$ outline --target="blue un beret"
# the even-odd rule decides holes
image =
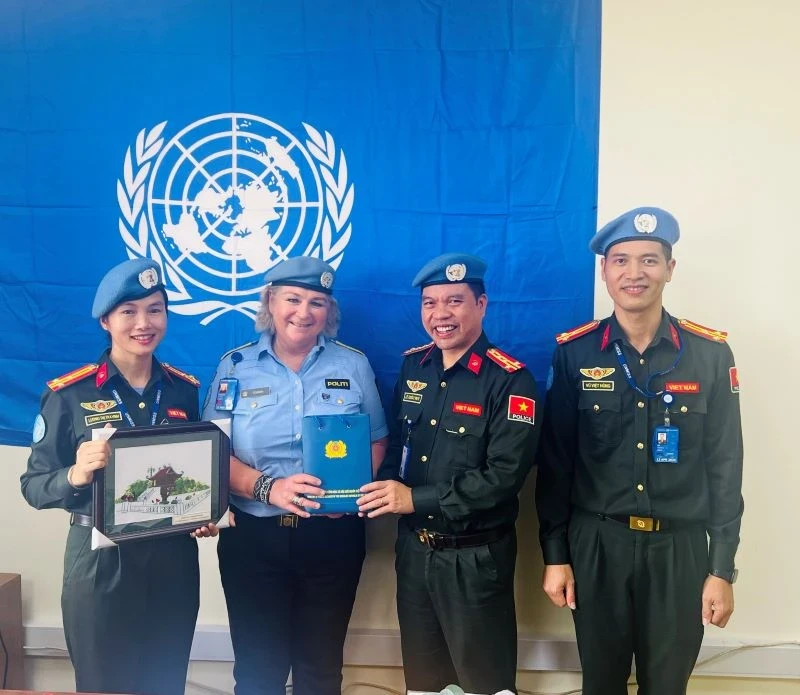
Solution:
[[[285,285],[301,287],[331,295],[335,278],[335,271],[332,266],[317,258],[305,256],[300,256],[283,261],[267,272],[264,278],[266,285],[277,286]]]
[[[150,259],[142,258],[123,262],[109,270],[99,283],[95,296],[92,308],[92,317],[98,319],[104,316],[121,303],[140,299],[159,291],[163,292],[166,303],[166,294],[159,265]]]
[[[589,248],[596,254],[605,255],[610,247],[619,242],[633,240],[649,240],[658,241],[671,248],[673,244],[677,242],[680,236],[679,226],[675,217],[663,209],[655,207],[640,207],[625,213],[608,223],[597,232],[590,242]]]
[[[486,262],[477,256],[461,253],[448,253],[439,256],[426,263],[413,279],[412,287],[425,287],[440,284],[475,282],[483,282],[484,276],[487,266]]]

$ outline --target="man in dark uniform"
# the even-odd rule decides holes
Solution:
[[[421,319],[433,342],[407,351],[393,396],[388,453],[375,482],[364,486],[359,508],[371,518],[390,512],[400,514],[396,547],[397,601],[406,684],[410,691],[437,691],[454,682],[473,694],[515,689],[517,638],[513,580],[516,557],[515,521],[518,513],[518,493],[533,463],[538,437],[535,381],[523,364],[494,347],[481,328],[487,304],[483,280],[486,264],[479,258],[464,254],[447,254],[429,261],[414,278],[413,286],[421,288]]]
[[[159,361],[152,354],[166,328],[166,297],[158,265],[146,258],[120,264],[108,273],[98,287],[92,314],[111,335],[111,346],[97,361],[48,382],[34,426],[32,448],[26,472],[21,477],[21,491],[29,504],[38,509],[61,508],[71,513],[64,563],[62,606],[65,637],[76,675],[76,688],[82,692],[147,693],[151,695],[178,695],[183,693],[199,601],[199,575],[197,543],[189,534],[124,543],[110,548],[91,550],[93,475],[108,459],[108,442],[92,440],[92,431],[109,425],[119,428],[198,420],[198,382],[194,377]],[[143,368],[138,372],[130,367],[135,363]]]
[[[671,317],[662,307],[662,292],[673,273],[672,245],[680,238],[675,217],[658,208],[635,208],[599,230],[589,246],[601,259],[602,277],[615,306],[613,316],[558,335],[550,379],[536,490],[544,563],[544,590],[557,606],[571,606],[583,671],[584,695],[625,695],[633,656],[641,695],[676,695],[684,693],[701,644],[705,624],[725,626],[733,609],[734,556],[737,549],[743,505],[741,493],[743,451],[738,395],[738,374],[724,333]]]

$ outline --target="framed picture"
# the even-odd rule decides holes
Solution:
[[[214,422],[196,422],[113,430],[95,429],[96,438],[104,438],[110,433],[111,456],[105,469],[96,472],[93,484],[93,548],[140,539],[189,532],[208,523],[218,523],[228,510],[230,443],[228,435]]]

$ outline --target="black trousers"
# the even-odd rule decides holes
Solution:
[[[406,687],[410,690],[438,692],[448,685],[457,684],[468,693],[494,693],[507,688],[516,693],[517,633],[514,593],[514,578],[516,558],[516,536],[514,531],[492,543],[471,548],[432,550],[423,545],[401,519],[396,544],[397,603]]]
[[[708,572],[708,550],[705,530],[701,528],[649,533],[631,530],[624,524],[583,513],[575,513],[570,523],[569,541],[576,586],[577,609],[573,614],[583,674],[583,695],[627,695],[627,684],[634,656],[639,695],[684,695],[702,642],[701,602],[702,588]]]
[[[291,668],[294,695],[341,695],[343,648],[365,554],[364,520],[357,517],[298,519],[296,527],[280,526],[278,517],[260,518],[235,510],[236,527],[221,531],[218,549],[221,577],[226,600],[235,659],[235,695],[284,695],[286,682]]]
[[[64,576],[61,602],[66,642],[75,671],[77,692],[128,693],[139,695],[181,695],[184,691],[191,647],[199,604],[199,575],[197,541],[187,535],[123,543],[116,547],[92,551],[90,545],[91,529],[72,525],[68,535],[64,565]]]

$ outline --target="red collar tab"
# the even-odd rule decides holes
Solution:
[[[679,334],[677,330],[671,322],[669,325],[671,337],[674,346],[676,350],[681,350],[681,343]]]
[[[95,381],[97,389],[101,388],[108,378],[108,362],[104,362],[97,371]]]
[[[605,350],[609,344],[610,328],[610,324],[607,324],[603,332],[600,346],[600,350]]]
[[[476,353],[472,353],[468,361],[467,365],[467,369],[477,375],[479,373],[483,360],[481,356]]]

